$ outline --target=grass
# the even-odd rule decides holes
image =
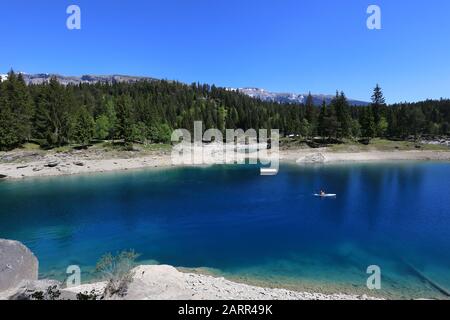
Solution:
[[[428,151],[446,151],[450,152],[450,148],[444,145],[438,145],[424,144],[407,141],[396,141],[376,138],[371,140],[369,144],[365,145],[357,141],[349,139],[344,139],[341,144],[331,144],[325,145],[328,151],[335,152],[359,152],[382,151],[390,152],[419,150]],[[99,155],[104,154],[105,157],[120,157],[126,154],[129,156],[134,153],[134,156],[141,156],[150,155],[156,152],[166,153],[171,151],[171,144],[134,144],[132,152],[126,150],[120,141],[113,142],[111,141],[93,141],[92,144],[86,152],[92,151]],[[301,138],[280,138],[280,149],[283,150],[289,149],[294,150],[306,149],[304,150],[315,150],[308,146],[305,140]],[[30,142],[25,144],[20,148],[14,151],[44,151],[36,142]],[[78,145],[67,145],[47,150],[47,152],[54,153],[65,153],[73,151]]]
[[[442,145],[434,145],[418,143],[407,141],[395,141],[377,138],[370,141],[369,145],[364,145],[356,141],[345,141],[345,143],[338,145],[334,145],[329,147],[331,151],[339,152],[354,151],[354,152],[359,151],[410,151],[415,150],[438,151],[450,151],[450,148]]]
[[[171,145],[167,144],[144,144],[142,147],[144,151],[170,151],[172,147]]]
[[[25,143],[20,149],[27,151],[41,150],[39,149],[41,149],[39,144],[35,143]]]
[[[57,153],[63,153],[70,152],[73,148],[72,146],[68,145],[65,146],[57,147],[53,149],[51,149]]]
[[[370,140],[370,144],[365,145],[356,140],[344,139],[341,144],[328,144],[326,145],[329,151],[334,152],[358,152],[381,151],[410,151],[414,150],[435,151],[450,151],[450,148],[444,145],[437,145],[425,144],[408,141],[398,141],[377,138]],[[280,149],[307,149],[309,148],[303,139],[297,138],[282,138],[280,141]]]

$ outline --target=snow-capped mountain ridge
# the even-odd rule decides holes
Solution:
[[[281,93],[271,92],[264,89],[258,88],[227,88],[227,90],[234,91],[238,91],[251,97],[259,99],[263,101],[268,101],[280,103],[287,103],[298,104],[305,103],[307,98],[308,94],[286,93]],[[325,101],[328,105],[335,96],[334,95],[316,94],[312,94],[314,105],[320,105]],[[351,105],[363,106],[369,104],[368,102],[351,99],[348,100]]]

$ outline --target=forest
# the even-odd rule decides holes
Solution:
[[[190,85],[166,80],[143,81],[128,83],[62,85],[55,79],[40,85],[27,85],[22,76],[11,71],[7,80],[0,82],[0,150],[11,150],[31,141],[38,143],[45,149],[71,144],[87,145],[93,140],[113,140],[122,141],[126,147],[134,143],[170,143],[172,129],[183,128],[193,131],[194,121],[203,121],[203,128],[234,129],[279,129],[282,136],[296,136],[308,139],[317,137],[328,140],[339,141],[345,138],[369,140],[376,137],[391,139],[417,139],[423,136],[448,136],[450,132],[450,100],[429,100],[421,102],[387,105],[380,86],[376,85],[371,96],[371,103],[368,107],[350,106],[344,92],[338,92],[330,104],[314,105],[311,94],[303,104],[282,104],[258,100],[240,93],[209,85],[195,83]]]

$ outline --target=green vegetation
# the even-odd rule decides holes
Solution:
[[[418,139],[423,135],[446,136],[450,135],[450,100],[428,100],[423,102],[386,105],[381,88],[377,85],[373,92],[371,105],[364,107],[350,106],[343,92],[337,93],[329,105],[315,106],[310,94],[304,104],[281,104],[254,99],[240,93],[213,86],[197,84],[187,85],[178,82],[160,81],[143,81],[134,83],[86,84],[62,86],[53,78],[46,84],[26,86],[22,76],[10,72],[8,79],[0,83],[0,150],[9,150],[22,146],[31,141],[38,142],[45,148],[59,148],[74,144],[83,145],[90,144],[92,140],[113,141],[113,146],[119,145],[128,150],[135,144],[170,143],[172,129],[183,128],[193,131],[194,121],[203,121],[204,129],[215,128],[222,130],[226,128],[257,129],[279,129],[282,136],[299,136],[306,140],[319,136],[326,142],[341,142],[347,139],[363,139],[368,143],[374,138],[409,140]]]
[[[438,151],[447,151],[450,149],[448,147],[441,145],[436,145],[417,143],[413,141],[398,141],[388,140],[380,138],[373,138],[368,145],[363,145],[357,141],[346,139],[340,144],[336,144],[329,146],[330,151],[339,152],[345,152],[374,151],[408,151],[415,150]]]
[[[95,127],[96,123],[91,115],[84,106],[78,110],[76,114],[73,118],[73,123],[71,133],[71,140],[77,143],[84,144],[88,144],[93,138],[95,131]]]
[[[108,254],[104,255],[98,262],[96,266],[96,272],[100,273],[104,279],[108,282],[103,296],[112,296],[116,295],[121,297],[125,295],[129,284],[132,280],[133,274],[132,270],[135,265],[135,261],[139,255],[132,250],[128,251],[124,251],[116,255]]]

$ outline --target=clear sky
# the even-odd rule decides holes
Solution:
[[[430,98],[450,97],[450,0],[409,1],[403,0],[154,0],[23,0],[1,1],[0,5],[1,48],[0,53],[0,72],[7,72],[10,68],[27,73],[57,73],[69,75],[94,74],[120,74],[141,75],[178,80],[189,83],[198,82],[235,87],[259,87],[274,91],[334,93],[336,89],[344,90],[350,98],[368,100],[372,89],[377,82],[381,85],[389,102],[412,101]],[[368,30],[366,26],[367,8],[371,4],[380,5],[382,12],[382,30]],[[82,29],[69,31],[66,27],[66,8],[72,4],[80,5]]]

